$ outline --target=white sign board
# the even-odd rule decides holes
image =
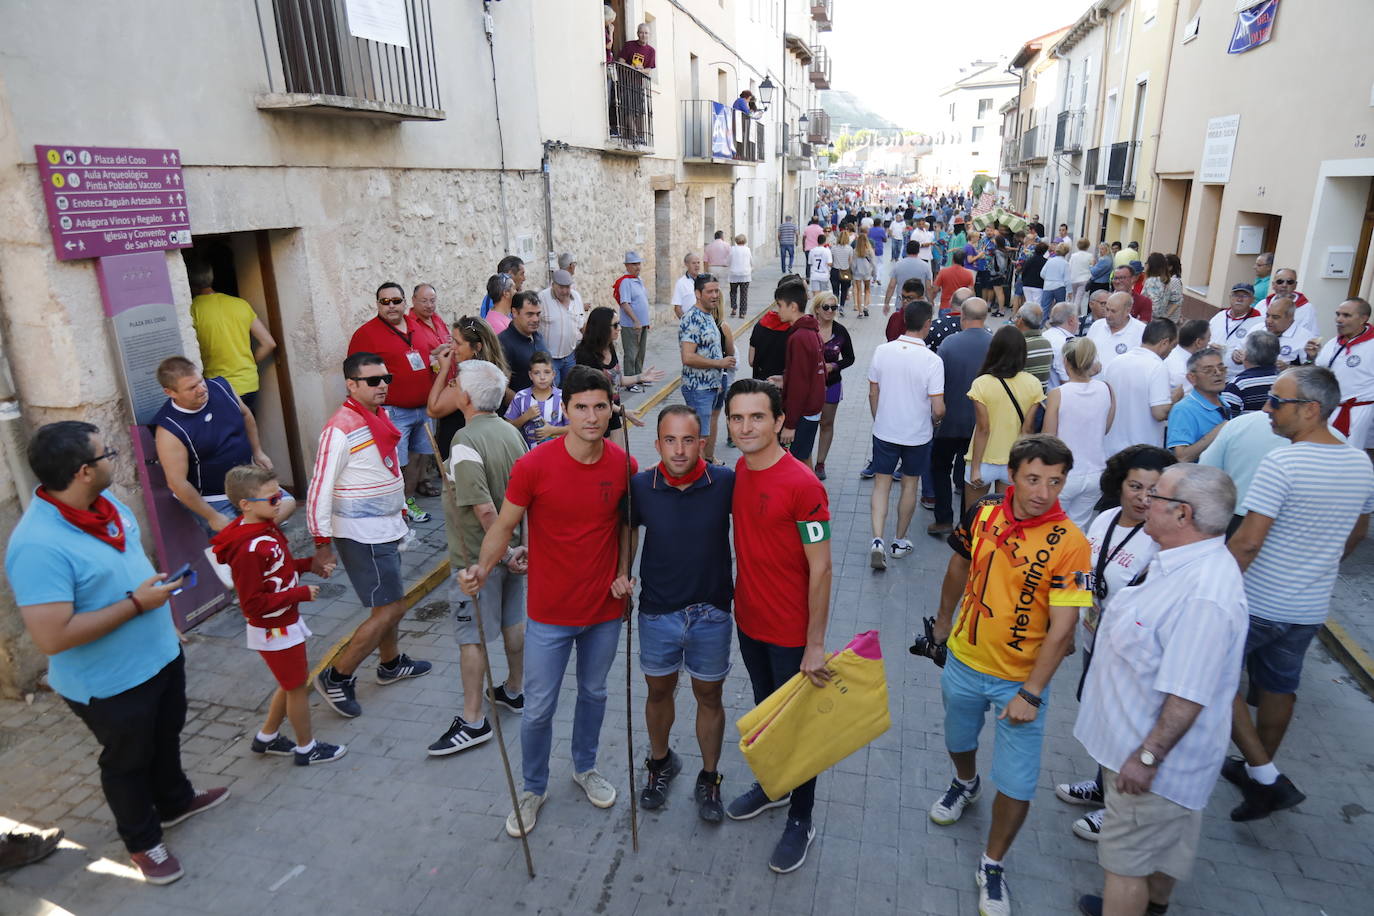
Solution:
[[[1204,144],[1203,154],[1199,177],[1201,183],[1225,184],[1229,179],[1237,139],[1240,114],[1216,117],[1209,119]]]
[[[407,18],[404,0],[345,0],[346,15],[350,34],[358,38],[394,45],[404,48],[409,48]]]

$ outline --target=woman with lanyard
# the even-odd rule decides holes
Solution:
[[[1080,698],[1092,657],[1092,643],[1103,615],[1110,613],[1111,598],[1142,575],[1158,551],[1158,545],[1144,530],[1150,491],[1164,470],[1178,461],[1173,454],[1158,446],[1134,444],[1109,458],[1101,477],[1102,496],[1097,506],[1101,511],[1087,531],[1093,559],[1094,606],[1084,609],[1077,638],[1084,651],[1083,673],[1077,690]],[[1075,835],[1093,842],[1097,841],[1105,812],[1101,767],[1094,778],[1071,784],[1057,784],[1056,795],[1066,803],[1093,807],[1090,812],[1074,821],[1072,828]]]
[[[820,419],[816,475],[822,481],[826,480],[825,461],[833,439],[836,414],[842,395],[841,373],[856,362],[852,340],[845,326],[835,319],[838,303],[834,294],[822,292],[812,298],[810,308],[819,323],[818,332],[822,342],[822,355],[827,374],[825,400]]]

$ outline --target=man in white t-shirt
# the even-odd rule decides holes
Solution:
[[[693,252],[689,252],[683,260],[686,270],[685,274],[677,279],[672,299],[672,305],[677,318],[681,319],[687,310],[695,306],[696,297],[695,288],[695,277],[702,272],[702,261],[700,256]]]
[[[1232,380],[1243,370],[1244,348],[1244,339],[1251,331],[1265,329],[1263,314],[1254,307],[1253,288],[1249,283],[1235,283],[1231,290],[1229,308],[1220,311],[1210,319],[1211,344],[1222,352],[1228,381]]]
[[[1105,453],[1111,456],[1131,445],[1144,444],[1160,447],[1164,443],[1165,423],[1173,404],[1182,393],[1170,386],[1169,373],[1163,357],[1175,348],[1177,333],[1173,322],[1166,319],[1155,319],[1145,326],[1140,345],[1115,359],[1100,375],[1111,388],[1115,397],[1115,416],[1105,438]]]
[[[1109,295],[1104,306],[1103,320],[1095,320],[1089,328],[1087,336],[1096,344],[1099,364],[1104,371],[1112,361],[1140,345],[1145,324],[1129,314],[1133,301],[1130,293],[1117,292]]]
[[[1266,329],[1277,337],[1279,342],[1279,354],[1277,364],[1281,370],[1294,366],[1311,363],[1312,359],[1306,354],[1306,344],[1312,337],[1308,335],[1306,328],[1298,323],[1295,318],[1295,298],[1290,295],[1278,295],[1269,299],[1264,318]]]
[[[1177,345],[1164,360],[1168,368],[1171,388],[1179,389],[1184,396],[1192,390],[1192,384],[1187,377],[1187,363],[1192,354],[1209,346],[1211,334],[1210,323],[1201,319],[1191,319],[1179,325]]]
[[[910,234],[910,240],[920,242],[921,248],[917,256],[929,265],[931,260],[935,236],[934,232],[930,229],[928,221],[922,219],[917,221],[915,227]]]
[[[833,261],[832,251],[823,235],[818,242],[809,252],[807,256],[810,275],[810,286],[812,292],[818,292],[830,288],[830,274]]]
[[[1307,346],[1308,354],[1314,356],[1315,365],[1330,369],[1339,381],[1341,402],[1332,422],[1333,426],[1348,437],[1349,443],[1357,448],[1369,448],[1368,438],[1374,428],[1374,380],[1374,327],[1370,327],[1371,306],[1365,299],[1352,298],[1337,306],[1335,317],[1337,335],[1317,350],[1314,339]]]
[[[895,538],[890,549],[894,559],[909,556],[914,548],[906,536],[915,510],[922,476],[928,471],[934,428],[944,416],[944,363],[924,345],[934,309],[927,301],[917,300],[903,306],[905,333],[875,350],[869,369],[869,402],[873,420],[871,468],[875,474],[871,500],[872,539],[870,561],[874,569],[886,569],[886,550],[883,538],[893,473],[900,468],[902,476]]]
[[[1052,366],[1047,390],[1057,387],[1069,380],[1063,359],[1064,344],[1077,335],[1079,322],[1076,305],[1070,302],[1059,302],[1050,309],[1048,324],[1042,333],[1043,338],[1049,343],[1053,352]]]

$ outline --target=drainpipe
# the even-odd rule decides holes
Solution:
[[[1155,217],[1158,206],[1158,192],[1160,185],[1158,165],[1160,140],[1163,114],[1166,109],[1173,50],[1178,8],[1175,3],[1168,34],[1169,38],[1164,71],[1163,90],[1161,94],[1160,113],[1159,120],[1155,127],[1151,174],[1152,181],[1151,194],[1147,217],[1148,238],[1152,241],[1155,231]],[[1186,221],[1186,213],[1181,216]],[[1141,239],[1143,246],[1146,240]]]
[[[544,152],[541,164],[541,169],[544,195],[545,225],[547,249],[547,262],[546,267],[551,274],[556,265],[555,259],[556,255],[554,242],[551,179],[551,150],[566,150],[570,148],[567,143],[560,141],[546,140],[543,145]]]
[[[21,407],[17,394],[14,389],[4,340],[0,336],[0,455],[12,477],[21,508],[27,508],[37,483],[27,463],[27,444]]]

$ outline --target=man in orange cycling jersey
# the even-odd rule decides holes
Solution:
[[[1001,863],[1026,817],[1037,783],[1050,681],[1069,648],[1079,608],[1091,605],[1090,548],[1084,536],[1062,510],[1057,500],[1073,461],[1070,449],[1056,437],[1031,434],[1013,444],[1008,465],[1011,483],[1003,495],[990,495],[973,504],[948,540],[954,551],[944,579],[934,631],[936,641],[947,641],[948,657],[942,676],[946,744],[957,773],[949,788],[929,811],[932,822],[952,825],[982,790],[976,764],[979,734],[989,705],[997,709],[992,778],[997,790],[987,844],[976,875],[980,893],[980,914],[1008,916],[1011,906]]]

